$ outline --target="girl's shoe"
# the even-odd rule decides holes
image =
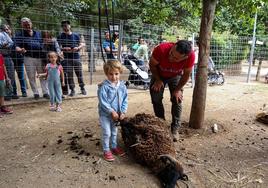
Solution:
[[[111,151],[106,151],[108,152],[104,152],[104,158],[105,160],[110,162],[115,160],[115,158],[113,156]]]
[[[4,114],[12,114],[13,112],[14,111],[9,108],[5,106],[2,106],[0,111]]]
[[[56,109],[54,105],[50,105],[50,109],[48,110],[52,111],[55,111]]]
[[[56,111],[59,112],[63,111],[61,110],[63,109],[59,106],[58,105]]]
[[[125,154],[124,150],[119,147],[115,147],[117,148],[113,148],[112,151],[113,154],[119,156],[124,156]]]

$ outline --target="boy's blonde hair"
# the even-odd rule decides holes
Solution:
[[[116,60],[108,60],[105,64],[104,62],[103,69],[106,75],[111,71],[115,70],[115,69],[119,70],[120,73],[124,72],[123,71],[123,67],[120,61]]]

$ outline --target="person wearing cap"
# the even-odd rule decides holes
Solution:
[[[69,95],[70,96],[74,96],[75,94],[75,86],[73,72],[74,71],[78,79],[79,87],[80,85],[81,93],[84,95],[88,94],[87,93],[84,87],[85,85],[83,79],[82,69],[82,65],[79,52],[84,46],[81,42],[80,37],[77,33],[72,32],[71,29],[70,21],[66,20],[61,22],[61,24],[63,31],[57,38],[57,40],[59,44],[64,55],[64,59],[63,68],[64,70],[67,74],[67,81],[69,88],[71,91]]]
[[[16,33],[14,40],[15,42],[16,47],[16,51],[24,55],[24,62],[28,78],[29,78],[30,85],[35,99],[39,99],[39,93],[36,81],[36,74],[42,73],[44,72],[42,64],[42,58],[44,58],[44,53],[42,52],[43,46],[42,38],[41,36],[41,32],[36,30],[33,30],[32,25],[32,21],[28,18],[25,17],[21,19],[21,24],[22,30]],[[44,98],[49,99],[48,89],[47,84],[47,82],[45,78],[40,78],[39,77],[43,95]]]

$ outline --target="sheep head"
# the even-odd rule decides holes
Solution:
[[[167,164],[165,168],[161,171],[158,174],[158,176],[161,181],[163,185],[163,187],[170,188],[174,188],[176,184],[177,180],[188,180],[188,177],[185,173],[184,175],[183,169],[181,165],[176,159],[169,155],[160,155],[160,157],[159,157],[162,161],[163,162]]]

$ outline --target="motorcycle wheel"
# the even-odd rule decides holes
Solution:
[[[126,88],[129,88],[130,82],[128,81],[125,82]]]
[[[217,84],[217,75],[212,74],[208,76],[208,85],[211,86],[215,84]]]
[[[223,85],[225,81],[225,79],[223,75],[221,74],[220,73],[217,79],[218,86],[219,85]]]

